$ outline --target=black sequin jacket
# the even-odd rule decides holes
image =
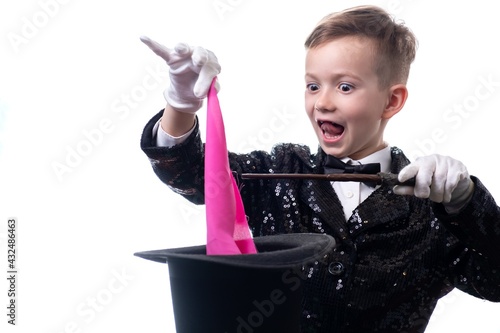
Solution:
[[[390,187],[382,185],[355,209],[351,217],[346,222],[341,204],[330,183],[323,181],[295,180],[242,180],[237,176],[250,226],[255,236],[303,232],[326,233],[335,237],[338,247],[328,258],[307,270],[306,298],[303,308],[303,333],[379,332],[424,332],[437,301],[455,287],[471,295],[491,301],[500,302],[500,210],[491,195],[478,179],[474,177],[475,189],[472,200],[460,214],[453,216],[447,215],[441,205],[411,196],[394,195]],[[171,148],[154,147],[152,128],[161,115],[161,111],[145,127],[141,141],[141,147],[148,157],[157,176],[174,191],[196,204],[204,204],[204,152],[198,128],[184,143]],[[279,144],[269,153],[258,151],[247,154],[230,154],[230,167],[236,173],[323,173],[322,163],[325,155],[321,149],[313,155],[307,147],[294,144]],[[392,148],[392,172],[397,173],[409,162],[400,149]]]

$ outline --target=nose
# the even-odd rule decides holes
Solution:
[[[314,105],[315,109],[321,112],[330,112],[335,110],[335,104],[332,95],[328,93],[327,89],[323,89],[318,95],[317,93],[317,98]]]

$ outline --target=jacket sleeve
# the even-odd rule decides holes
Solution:
[[[475,177],[471,177],[475,185],[474,193],[470,202],[460,213],[453,215],[447,215],[442,205],[435,205],[435,212],[437,216],[446,226],[465,246],[463,253],[456,256],[452,264],[455,268],[453,284],[463,291],[475,296],[492,301],[500,302],[500,209],[492,196],[482,183]]]
[[[190,201],[196,204],[204,204],[204,183],[203,179],[204,169],[204,162],[203,145],[201,141],[198,123],[191,135],[182,143],[172,147],[157,147],[155,143],[155,136],[153,132],[154,126],[161,117],[163,111],[161,111],[148,122],[143,131],[141,139],[141,148],[147,156],[152,166],[153,170],[160,180],[176,193],[180,194]]]
[[[271,152],[255,151],[244,154],[237,154],[229,152],[229,159],[230,167],[239,186],[244,206],[249,216],[249,224],[254,228],[259,229],[259,223],[265,219],[260,217],[263,213],[263,206],[266,210],[273,205],[273,200],[277,200],[275,190],[277,181],[265,180],[242,180],[240,176],[242,173],[303,172],[310,173],[314,170],[310,149],[306,146],[294,144],[279,144],[273,148]],[[205,199],[204,188],[204,145],[201,141],[198,124],[188,138],[182,143],[172,147],[156,147],[153,127],[161,117],[162,111],[148,122],[143,132],[141,140],[141,147],[149,159],[154,171],[161,181],[174,191],[195,204],[204,204]]]

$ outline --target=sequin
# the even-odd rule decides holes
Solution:
[[[340,279],[337,281],[336,290],[339,290],[343,288],[342,279]]]

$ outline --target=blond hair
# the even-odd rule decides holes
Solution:
[[[384,10],[375,6],[361,6],[330,14],[323,18],[314,29],[305,42],[306,49],[311,49],[336,39],[344,37],[355,37],[366,38],[373,41],[375,46],[375,72],[378,76],[380,86],[385,87],[392,84],[407,82],[409,74],[410,66],[415,57],[417,46],[417,41],[413,33],[402,23],[398,23]]]

